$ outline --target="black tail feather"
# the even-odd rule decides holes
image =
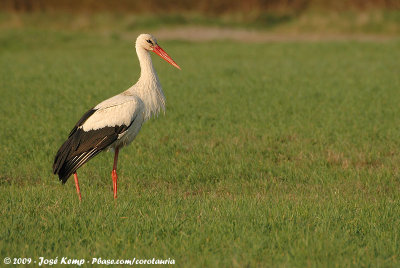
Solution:
[[[117,140],[119,134],[128,128],[124,125],[122,126],[106,127],[101,129],[85,131],[80,128],[76,129],[75,132],[71,133],[69,137],[60,148],[57,153],[53,165],[53,173],[59,175],[59,180],[65,183],[72,174],[79,168],[99,153],[105,149]]]

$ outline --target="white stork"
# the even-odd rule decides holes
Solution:
[[[114,198],[117,198],[117,163],[119,150],[124,146],[132,142],[137,135],[143,123],[153,115],[157,115],[161,110],[165,111],[165,97],[158,77],[151,60],[150,51],[154,52],[176,68],[181,69],[164,50],[159,46],[155,37],[149,34],[140,34],[136,41],[136,51],[139,59],[141,70],[141,74],[138,82],[122,93],[105,100],[86,112],[76,124],[65,141],[56,154],[53,166],[53,172],[58,175],[63,184],[67,181],[70,176],[74,174],[76,189],[80,201],[81,196],[77,174],[77,169],[99,153],[105,150],[111,150],[115,152],[112,174]]]

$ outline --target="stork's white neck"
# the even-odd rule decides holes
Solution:
[[[127,90],[130,94],[138,96],[143,102],[145,106],[145,115],[144,113],[145,120],[149,119],[153,115],[157,115],[161,110],[165,111],[165,98],[159,79],[155,70],[152,63],[150,52],[139,46],[136,46],[136,51],[139,59],[141,70],[141,75],[137,83]]]
[[[141,69],[141,75],[140,79],[149,79],[149,75],[151,77],[154,77],[158,79],[156,72],[153,66],[150,54],[147,50],[141,47],[136,46],[136,50],[138,57]]]

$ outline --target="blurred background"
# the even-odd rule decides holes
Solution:
[[[223,38],[230,38],[247,41],[257,41],[294,36],[298,39],[305,36],[311,38],[365,36],[397,36],[400,32],[400,0],[394,0],[255,0],[200,0],[196,1],[180,0],[171,1],[153,0],[140,1],[136,0],[121,0],[117,1],[103,0],[2,0],[0,4],[0,27],[4,28],[29,27],[53,28],[67,30],[96,30],[110,32],[114,34],[133,31],[164,29],[159,33],[164,38],[210,39]],[[168,28],[168,34],[164,33]]]

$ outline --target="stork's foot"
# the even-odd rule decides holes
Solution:
[[[113,186],[114,198],[115,200],[117,197],[117,174],[116,170],[113,170],[112,173]]]

